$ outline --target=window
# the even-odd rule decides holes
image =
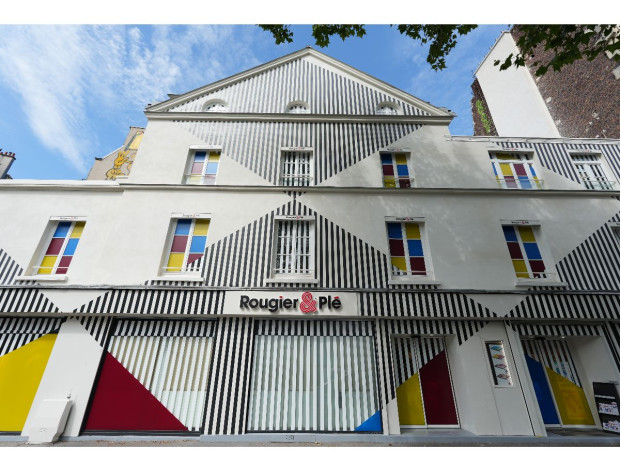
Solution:
[[[312,153],[311,149],[293,150],[282,150],[280,186],[311,186],[313,181],[312,172]]]
[[[541,252],[537,242],[535,233],[536,227],[529,225],[502,225],[502,227],[513,266],[517,278],[526,279],[539,278],[549,278],[554,274],[548,272]]]
[[[224,112],[228,111],[228,109],[224,101],[218,100],[213,100],[205,103],[203,110],[205,112]]]
[[[410,177],[409,170],[407,162],[408,154],[402,153],[386,152],[380,154],[382,167],[383,179],[383,185],[387,188],[408,188],[412,186],[412,180]]]
[[[431,276],[425,254],[422,236],[423,223],[413,222],[387,222],[387,231],[392,269],[393,276]]]
[[[304,102],[297,101],[289,104],[287,108],[287,113],[300,114],[309,113],[309,106]]]
[[[167,248],[167,259],[166,264],[163,269],[164,273],[174,273],[183,272],[200,271],[201,264],[199,260],[204,256],[210,222],[210,218],[196,218],[194,219],[184,218],[173,219],[172,226],[173,235],[172,233]]]
[[[313,219],[304,219],[307,217],[299,217],[300,219],[276,219],[275,264],[273,271],[274,277],[279,277],[288,275],[314,278],[315,263],[314,256],[314,223]]]
[[[379,115],[398,115],[399,113],[399,109],[395,104],[389,103],[383,103],[379,105],[378,105],[376,110],[376,114]]]
[[[57,275],[66,274],[76,250],[85,225],[85,221],[57,221],[54,226],[54,231],[38,267],[35,268],[37,274],[41,275],[48,274]]]
[[[216,180],[219,164],[221,152],[218,150],[199,150],[194,152],[193,152],[186,176],[186,184],[214,185]]]
[[[506,189],[542,189],[543,185],[543,181],[538,178],[532,162],[531,155],[520,153],[489,153],[492,160],[493,169],[499,186]]]
[[[610,190],[614,189],[615,181],[610,181],[603,166],[602,167],[600,156],[595,154],[571,154],[571,158],[583,184],[589,190]]]

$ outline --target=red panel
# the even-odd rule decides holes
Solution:
[[[101,375],[96,390],[85,429],[91,431],[189,431],[186,427],[164,406],[126,369],[110,354],[106,353]]]
[[[443,351],[420,369],[420,374],[424,403],[427,425],[454,425],[458,423],[449,374],[446,355],[445,351]]]

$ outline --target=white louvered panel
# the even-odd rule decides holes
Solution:
[[[374,362],[374,353],[372,337],[366,336],[345,337],[341,336],[268,336],[256,335],[257,341],[254,357],[253,376],[248,429],[252,431],[353,431],[377,411]]]
[[[197,337],[123,336],[114,336],[110,345],[110,353],[176,417],[192,432],[200,429],[205,405],[208,373],[212,349],[211,338]]]

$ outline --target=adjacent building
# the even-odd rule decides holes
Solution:
[[[354,432],[396,434],[437,427],[459,429],[479,435],[545,436],[547,427],[613,428],[615,416],[599,418],[595,382],[614,389],[620,380],[620,144],[619,140],[452,136],[447,128],[454,115],[312,49],[306,48],[260,66],[146,108],[147,124],[130,172],[113,180],[0,182],[2,194],[0,232],[0,431],[32,437],[68,414],[62,435],[173,433],[181,435],[241,435],[256,432]]]

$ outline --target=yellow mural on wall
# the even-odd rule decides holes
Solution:
[[[0,357],[0,431],[9,432],[21,432],[25,423],[56,339],[57,334],[47,334],[5,355]]]
[[[135,156],[143,137],[144,131],[138,130],[133,136],[123,149],[119,150],[113,163],[113,167],[106,172],[106,180],[114,180],[119,176],[126,176],[130,173]]]

